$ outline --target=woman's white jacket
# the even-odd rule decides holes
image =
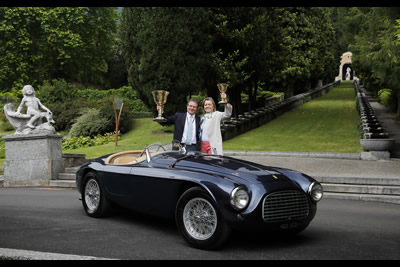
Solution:
[[[232,105],[225,105],[225,109],[224,112],[217,111],[207,114],[202,117],[206,116],[209,118],[203,118],[205,125],[205,129],[206,129],[209,140],[212,153],[213,154],[223,155],[222,137],[221,130],[221,121],[230,117],[231,117],[233,108]]]

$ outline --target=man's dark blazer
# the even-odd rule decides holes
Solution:
[[[173,138],[174,140],[178,140],[180,142],[182,141],[183,133],[186,121],[187,112],[183,113],[178,112],[174,115],[167,117],[166,116],[167,122],[163,123],[159,123],[164,126],[174,124],[174,133]],[[196,115],[195,114],[196,130],[196,144],[199,145],[199,137],[200,121],[200,117]]]

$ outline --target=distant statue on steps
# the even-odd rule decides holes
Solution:
[[[346,80],[350,80],[351,79],[351,75],[350,72],[351,72],[351,68],[347,67],[346,72]]]

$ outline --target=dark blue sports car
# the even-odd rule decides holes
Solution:
[[[322,185],[312,178],[293,170],[265,166],[231,157],[211,155],[198,152],[187,152],[181,147],[177,150],[167,150],[159,144],[153,144],[140,151],[130,151],[115,153],[101,157],[80,167],[76,174],[77,189],[81,193],[84,210],[90,217],[100,217],[105,216],[114,203],[141,212],[159,216],[174,218],[179,231],[190,245],[203,249],[215,249],[225,241],[234,227],[241,230],[298,233],[307,227],[316,214],[317,202],[321,200],[323,193]]]

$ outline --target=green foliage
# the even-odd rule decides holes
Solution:
[[[5,157],[5,142],[1,137],[0,139],[0,159],[4,159]]]
[[[396,34],[397,40],[397,44],[400,45],[400,19],[397,19],[396,21],[397,25],[395,26],[398,30],[397,29],[395,36]]]
[[[115,131],[116,126],[115,123],[115,114],[112,102],[114,99],[113,95],[102,99],[98,103],[86,105],[84,105],[78,108],[79,112],[72,113],[71,115],[75,117],[69,133],[70,136],[90,136],[92,137],[98,134],[103,134]],[[132,112],[130,112],[130,108],[129,103],[124,103],[119,123],[119,131],[122,133],[126,133],[131,129],[132,125]],[[117,116],[119,116],[119,112],[117,109]],[[80,103],[84,103],[82,99]],[[79,117],[76,115],[80,115]]]
[[[62,149],[65,150],[70,150],[89,147],[102,145],[106,144],[115,140],[114,133],[107,133],[103,135],[98,134],[92,138],[88,136],[83,136],[69,137],[71,138],[64,137],[62,140]]]
[[[106,132],[107,126],[109,122],[109,119],[102,115],[100,110],[95,108],[86,108],[81,110],[81,116],[77,118],[76,122],[73,124],[69,134],[71,137],[88,136],[92,137],[97,135],[97,134]]]
[[[9,122],[7,118],[4,113],[0,113],[0,118],[1,130],[4,131],[10,131],[14,130],[14,128]]]
[[[98,83],[102,81],[104,75],[107,71],[107,62],[112,55],[111,52],[115,43],[116,26],[118,16],[114,8],[96,7],[0,7],[0,91],[8,91],[12,88],[22,88],[26,83],[36,87],[44,80],[62,77],[68,80],[74,80],[83,83]]]
[[[114,96],[110,96],[102,99],[99,103],[94,106],[97,106],[102,116],[107,119],[108,123],[105,126],[105,132],[110,132],[115,131],[116,126],[115,125],[115,114],[112,102],[114,101]],[[122,111],[120,119],[119,128],[120,133],[126,133],[131,129],[132,125],[132,109],[128,101],[124,101],[124,105]],[[119,116],[119,112],[117,109],[117,116]],[[99,133],[104,133],[103,131]]]
[[[383,89],[379,90],[377,95],[378,97],[379,102],[390,109],[394,109],[395,105],[395,94],[392,89]]]
[[[116,97],[124,99],[124,110],[129,106],[129,110],[133,112],[149,112],[149,110],[139,98],[136,90],[129,86],[123,86],[123,87],[116,89],[101,90],[91,89],[81,89],[75,93],[76,98],[87,99],[93,103],[97,104],[103,100],[104,98],[109,97],[112,101],[111,97]]]
[[[396,27],[396,21],[399,15],[400,7],[393,7],[389,8],[381,7],[354,7],[349,9],[347,16],[347,20],[353,22],[352,24],[355,28],[354,42],[349,47],[353,54],[353,65],[355,70],[357,70],[366,88],[376,93],[381,88],[391,88],[395,89],[400,88],[400,45],[397,44],[398,38]],[[394,109],[397,110],[396,119],[400,121],[400,108],[399,101],[395,100],[400,98],[400,90],[394,90]]]
[[[128,79],[133,88],[138,89],[138,96],[151,111],[155,112],[155,105],[151,91],[156,90],[166,90],[172,92],[165,109],[166,114],[186,110],[186,97],[202,89],[204,84],[204,77],[210,63],[210,45],[208,33],[208,14],[206,9],[195,7],[132,7],[134,8],[123,8],[121,22],[121,42],[128,71]]]
[[[18,106],[20,102],[20,98],[18,96],[23,94],[14,89],[12,92],[0,93],[0,106],[3,108],[6,104],[10,103],[14,106],[15,110]],[[0,117],[1,129],[4,131],[9,131],[14,130],[13,126],[10,124],[4,113],[5,112],[0,112]]]
[[[88,101],[84,99],[74,99],[72,100],[67,100],[59,102],[48,103],[46,106],[51,110],[53,114],[53,118],[55,122],[54,126],[57,131],[69,131],[76,120],[80,115],[79,111],[84,107],[88,107]]]
[[[275,77],[280,82],[288,85],[287,95],[297,94],[302,92],[295,88],[296,83],[301,82],[303,86],[302,91],[312,88],[304,81],[323,79],[330,74],[325,72],[328,66],[334,63],[332,50],[334,29],[330,20],[330,13],[326,8],[316,7],[307,8],[303,7],[295,7],[293,8],[288,8],[284,10],[284,16],[286,23],[283,29],[284,40],[283,44],[287,51],[284,55],[283,65],[284,67],[281,73]]]
[[[44,81],[43,85],[39,86],[37,92],[36,90],[36,95],[41,101],[44,105],[51,103],[62,102],[70,100],[76,98],[77,93],[78,89],[71,84],[66,82],[64,79],[54,79],[50,81]]]

